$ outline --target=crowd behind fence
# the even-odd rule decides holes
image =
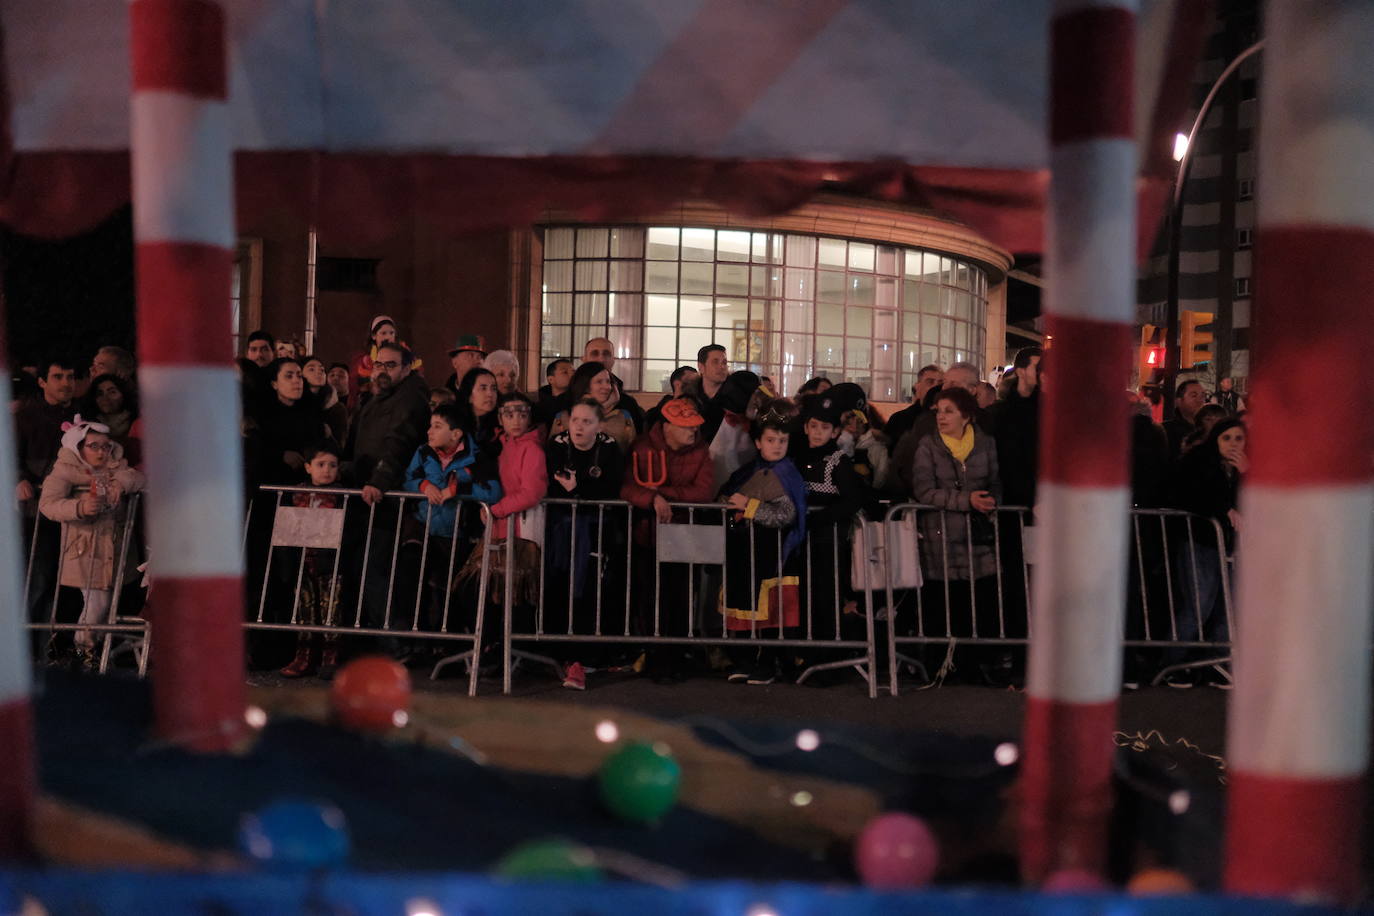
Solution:
[[[799,683],[825,670],[854,670],[876,697],[881,671],[895,696],[903,670],[918,674],[922,683],[941,683],[953,671],[1017,670],[1032,627],[1036,558],[1055,547],[1037,540],[1032,511],[1004,506],[986,516],[908,503],[881,506],[870,518],[811,524],[796,554],[784,556],[782,530],[757,525],[718,503],[673,503],[670,522],[618,500],[545,499],[497,538],[487,505],[461,497],[451,528],[433,531],[434,506],[421,493],[391,492],[369,506],[358,489],[266,486],[248,510],[243,537],[252,605],[244,622],[248,631],[287,633],[352,652],[377,651],[426,657],[436,678],[446,665],[465,663],[468,693],[475,696],[483,670],[500,673],[506,693],[519,663],[543,664],[560,673],[571,660],[624,657],[666,646],[785,654],[796,664],[787,671]],[[1217,521],[1175,510],[1134,509],[1130,519],[1130,558],[1123,640],[1154,678],[1227,660],[1234,626],[1231,581],[1233,562]],[[115,593],[103,620],[72,619],[72,587],[59,585],[68,550],[43,550],[43,522],[32,520],[25,594],[40,650],[65,637],[98,638],[101,673],[117,649],[130,648],[142,675],[156,622],[155,563],[151,598],[128,573],[144,555],[137,493],[130,497],[120,534]],[[748,605],[729,618],[720,609],[729,583],[747,582]]]

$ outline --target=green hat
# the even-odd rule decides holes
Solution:
[[[449,357],[453,356],[460,352],[476,352],[485,357],[489,351],[481,335],[469,334],[471,335],[460,335],[456,340],[454,348],[449,351]]]

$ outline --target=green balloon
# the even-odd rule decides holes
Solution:
[[[646,743],[630,743],[608,756],[600,768],[599,779],[601,798],[610,810],[623,819],[638,822],[655,822],[671,809],[678,796],[681,776],[680,766],[672,756]]]
[[[558,839],[546,839],[521,844],[509,852],[498,863],[494,872],[500,877],[513,880],[538,881],[562,881],[580,883],[595,883],[601,881],[602,875],[591,850],[572,842]]]

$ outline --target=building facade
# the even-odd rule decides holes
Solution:
[[[1212,337],[1208,364],[1196,367],[1200,374],[1235,378],[1242,391],[1249,372],[1249,337],[1255,224],[1257,99],[1262,54],[1247,59],[1219,90],[1191,148],[1191,166],[1183,188],[1179,260],[1179,295],[1180,327],[1184,327],[1187,311],[1213,317],[1204,323]],[[1256,0],[1219,0],[1214,27],[1192,85],[1194,100],[1188,117],[1190,125],[1208,93],[1228,64],[1260,38],[1260,15]],[[1142,267],[1138,283],[1139,322],[1163,329],[1167,324],[1168,225],[1164,226],[1148,261]]]
[[[857,382],[878,402],[905,402],[918,369],[929,363],[973,362],[985,370],[1005,358],[1006,276],[1013,258],[965,227],[910,208],[840,196],[821,196],[785,215],[748,219],[706,203],[689,203],[642,220],[587,224],[551,211],[533,226],[447,238],[416,225],[405,237],[362,248],[332,240],[326,226],[318,229],[312,250],[310,227],[286,223],[243,227],[236,276],[236,335],[261,326],[282,337],[299,339],[326,360],[346,360],[364,348],[371,317],[389,314],[425,363],[425,375],[437,385],[449,374],[447,351],[459,334],[480,333],[490,345],[516,351],[528,389],[543,385],[543,365],[557,356],[579,357],[587,339],[607,336],[617,351],[616,371],[630,390],[656,397],[677,365],[694,364],[699,346],[723,344],[733,366],[769,376],[789,395],[813,375]]]

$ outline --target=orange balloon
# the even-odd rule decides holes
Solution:
[[[332,684],[331,701],[336,720],[343,725],[362,731],[384,733],[404,724],[407,719],[411,698],[411,686],[409,672],[401,664],[387,657],[374,656],[360,658],[350,662],[340,670]]]
[[[1127,885],[1127,892],[1137,896],[1180,895],[1193,893],[1196,889],[1190,879],[1175,869],[1152,867],[1143,869],[1135,874]]]

